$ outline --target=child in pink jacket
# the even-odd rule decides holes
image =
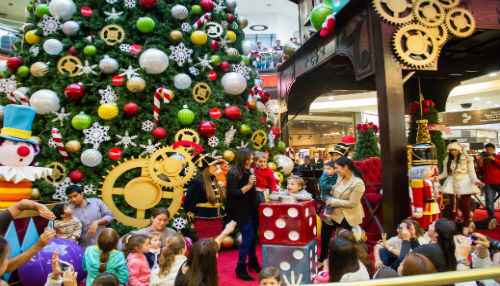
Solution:
[[[150,282],[151,270],[147,260],[143,253],[149,252],[149,237],[145,235],[141,234],[132,234],[125,245],[123,251],[126,256],[127,263],[127,267],[129,271],[129,279],[127,283],[128,286],[149,286]]]

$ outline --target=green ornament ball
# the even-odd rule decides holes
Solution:
[[[202,10],[201,6],[199,5],[193,5],[192,7],[191,5],[191,9],[192,13],[197,14],[201,14]]]
[[[248,135],[249,134],[251,130],[249,126],[246,124],[241,124],[240,128],[240,132],[245,135]]]
[[[92,123],[92,118],[88,115],[82,112],[82,113],[75,115],[72,119],[71,123],[74,129],[75,128],[76,130],[80,130],[87,129]]]
[[[28,4],[27,4],[26,8],[29,10],[33,9],[34,5],[30,3]]]
[[[41,4],[37,5],[35,12],[36,15],[41,18],[44,16],[42,15],[50,15],[49,8],[47,4]]]
[[[248,66],[250,63],[250,61],[248,57],[246,56],[241,56],[241,59],[245,64],[246,65]]]
[[[195,113],[189,109],[188,108],[185,104],[182,109],[178,111],[177,116],[179,123],[184,126],[189,125],[193,123],[195,117]]]
[[[17,71],[17,75],[21,76],[22,77],[26,77],[30,74],[30,70],[28,66],[23,65],[19,67]]]
[[[88,56],[92,56],[96,55],[97,51],[96,47],[93,45],[88,45],[83,49],[83,53]]]
[[[141,17],[137,20],[136,25],[137,29],[141,32],[144,33],[148,33],[152,31],[155,27],[155,22],[152,18],[148,17]]]
[[[210,58],[211,61],[212,59],[212,63],[216,66],[219,66],[221,64],[221,60],[222,61],[220,56],[216,55],[212,55]]]
[[[333,13],[331,1],[325,1],[315,7],[312,11],[310,16],[310,20],[315,29],[319,30],[320,29],[321,29],[323,23],[327,16]]]
[[[286,147],[286,145],[283,141],[279,140],[276,146],[277,146],[278,151],[280,152],[284,152]]]

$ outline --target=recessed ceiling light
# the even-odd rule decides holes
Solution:
[[[249,27],[250,30],[257,31],[264,31],[268,29],[268,26],[264,25],[253,25]]]
[[[488,101],[485,103],[490,104],[492,103],[492,101]]]
[[[479,101],[480,99],[480,97],[475,97],[474,100]]]
[[[339,124],[337,123],[339,122],[334,122],[335,125]]]
[[[496,104],[498,105],[495,105],[495,107],[500,107],[500,104]]]

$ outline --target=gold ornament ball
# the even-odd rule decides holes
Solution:
[[[49,69],[46,63],[40,62],[36,62],[31,65],[30,70],[31,74],[36,77],[42,77],[46,75],[48,73]]]
[[[226,48],[226,53],[230,56],[237,57],[235,56],[239,56],[239,53],[237,49],[233,48],[228,48],[227,50]]]
[[[268,164],[267,164],[272,171],[276,171],[277,169],[277,165],[273,162],[268,162]]]
[[[192,43],[196,45],[202,45],[206,43],[208,38],[205,32],[197,30],[192,33],[190,37]]]
[[[229,150],[225,150],[223,153],[223,157],[226,161],[230,162],[234,159],[235,155],[233,151]]]
[[[37,136],[32,136],[31,135],[30,140],[35,141],[37,145],[41,146],[42,142],[41,138]]]
[[[221,247],[225,249],[230,248],[233,246],[234,241],[232,237],[230,236],[226,236],[223,240],[221,244]]]
[[[128,78],[126,85],[127,89],[131,92],[138,93],[144,90],[146,83],[141,77],[133,77],[129,79]]]
[[[250,103],[250,107],[252,108],[256,108],[257,106],[257,101],[256,100],[252,100]]]
[[[25,35],[25,39],[27,43],[28,42],[31,46],[32,45],[39,42],[40,41],[40,37],[37,35],[36,34],[36,30],[30,30],[32,31],[28,31]]]
[[[226,32],[226,36],[230,43],[234,43],[236,40],[236,35],[233,31],[227,30]]]
[[[40,197],[40,193],[38,188],[32,188],[32,191],[30,195],[31,195],[31,199],[34,199],[35,200],[39,198]]]
[[[278,176],[279,180],[279,183],[283,182],[284,178],[282,174],[280,172],[276,172],[274,173]]]
[[[178,41],[182,39],[183,37],[183,36],[182,32],[181,32],[177,30],[174,30],[170,32],[170,38],[174,41]]]
[[[118,115],[118,107],[114,104],[110,103],[106,103],[101,105],[100,106],[98,109],[98,115],[101,119],[106,120],[110,120],[114,118]]]
[[[75,140],[69,140],[65,145],[65,149],[66,147],[67,152],[71,153],[75,153],[80,151],[81,149],[81,145],[79,141]]]
[[[243,29],[247,27],[248,25],[248,19],[245,18],[245,17],[241,17],[239,18],[240,26]]]

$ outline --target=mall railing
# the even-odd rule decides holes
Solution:
[[[481,268],[464,271],[454,271],[420,275],[390,278],[367,280],[368,281],[350,282],[323,283],[320,285],[331,286],[339,285],[346,286],[352,285],[361,286],[392,286],[401,285],[408,286],[406,285],[416,286],[439,285],[452,285],[461,282],[476,281],[492,279],[500,279],[500,267],[493,268]],[[306,284],[311,286],[319,284]]]

